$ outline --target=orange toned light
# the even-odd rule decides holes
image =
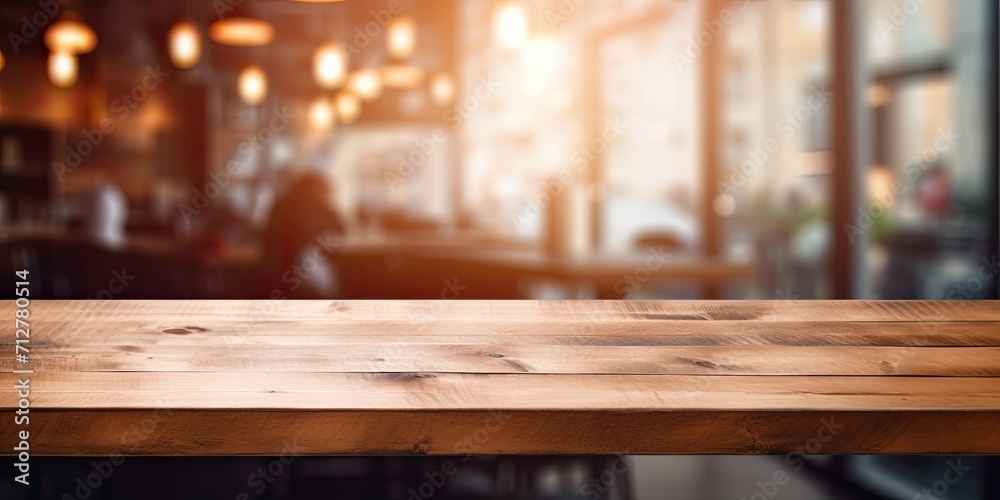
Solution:
[[[359,119],[361,112],[361,102],[359,98],[350,92],[342,91],[336,95],[334,100],[337,114],[337,118],[341,123],[348,124],[354,123]]]
[[[387,31],[387,51],[390,57],[397,60],[402,60],[407,58],[413,54],[416,46],[416,29],[413,20],[407,16],[396,16],[390,21]]]
[[[274,40],[274,28],[270,23],[257,19],[245,17],[233,17],[217,21],[209,26],[209,37],[217,43],[234,46],[250,47],[268,45]]]
[[[869,102],[872,107],[881,107],[888,103],[891,99],[891,93],[887,86],[883,84],[878,83],[872,85],[869,89],[868,96]]]
[[[520,1],[506,1],[499,5],[494,15],[494,36],[498,45],[504,48],[510,49],[522,46],[526,40],[528,31],[527,22],[527,14],[524,4]]]
[[[2,71],[5,65],[5,58],[1,50],[0,53],[0,71]]]
[[[455,97],[456,91],[456,85],[454,79],[449,73],[443,72],[439,72],[432,76],[429,86],[429,90],[432,102],[439,106],[446,106],[452,103]]]
[[[70,54],[81,54],[93,51],[97,44],[97,34],[75,14],[68,13],[58,21],[49,26],[45,33],[45,44],[51,51]]]
[[[181,21],[173,25],[170,30],[168,35],[169,53],[171,61],[177,68],[184,69],[189,69],[197,65],[201,56],[201,37],[196,27],[189,22],[185,21]]]
[[[48,73],[51,83],[59,87],[66,88],[72,87],[76,83],[78,76],[78,62],[75,54],[63,52],[50,52],[48,60]]]
[[[352,92],[365,102],[369,102],[378,98],[381,94],[383,86],[383,82],[381,74],[378,70],[368,68],[357,70],[351,74],[348,86]]]
[[[559,53],[557,44],[554,39],[550,37],[540,37],[532,40],[525,49],[524,55],[526,64],[535,71],[544,71],[550,69],[557,63]]]
[[[263,102],[267,94],[267,80],[266,75],[260,67],[252,65],[242,70],[238,78],[238,88],[240,97],[243,102],[251,106],[258,105]]]
[[[385,65],[382,69],[382,74],[385,87],[399,89],[412,89],[420,87],[423,83],[425,79],[425,72],[418,67],[402,63]]]
[[[312,101],[309,107],[308,113],[310,126],[317,131],[329,131],[335,123],[336,116],[333,108],[331,105],[330,100],[324,97],[319,97]]]
[[[348,61],[348,57],[346,51],[339,45],[334,43],[330,43],[322,46],[315,52],[313,60],[313,67],[314,79],[321,88],[328,89],[333,89],[343,85],[347,75]]]
[[[735,212],[736,202],[732,195],[725,193],[721,193],[714,198],[713,203],[713,208],[716,214],[721,217],[728,218]]]
[[[866,181],[867,194],[870,200],[880,200],[884,199],[893,192],[894,177],[890,169],[884,165],[877,165],[869,171]]]

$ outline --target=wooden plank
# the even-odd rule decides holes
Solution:
[[[124,409],[162,408],[219,410],[244,409],[376,410],[393,411],[520,409],[529,410],[670,411],[724,410],[739,411],[823,411],[848,410],[871,411],[928,410],[1000,411],[1000,377],[930,377],[744,376],[738,377],[659,375],[379,373],[259,373],[119,372],[38,373],[32,381],[32,403],[44,409]],[[0,392],[0,408],[15,408],[18,399],[13,391]],[[14,385],[14,375],[3,373],[0,383]]]
[[[294,446],[299,455],[350,455],[589,454],[834,454],[859,452],[893,454],[995,454],[1000,447],[1000,412],[913,411],[871,412],[780,412],[701,411],[697,412],[604,411],[437,411],[415,412],[381,411],[215,411],[146,409],[131,411],[78,410],[61,411],[41,410],[32,420],[32,455],[102,456],[111,454],[132,455],[279,455]],[[0,432],[10,431],[8,419],[1,419]],[[789,457],[790,465],[804,462],[801,457]]]
[[[32,301],[32,313],[43,320],[88,321],[98,327],[111,326],[122,321],[171,319],[178,323],[209,319],[237,322],[272,317],[293,318],[303,321],[315,320],[424,321],[479,320],[509,324],[527,321],[675,320],[696,321],[730,320],[751,321],[916,321],[1000,321],[1000,308],[995,301],[632,301],[408,301],[263,300],[259,301],[205,300],[111,301]],[[0,314],[13,314],[15,304],[5,301],[0,307]]]
[[[321,344],[506,344],[568,346],[768,346],[1000,347],[1000,322],[988,321],[938,322],[894,322],[830,321],[806,322],[636,320],[588,321],[543,321],[502,323],[494,321],[419,321],[299,320],[295,318],[233,321],[201,320],[196,325],[167,318],[154,321],[122,320],[96,325],[90,322],[43,319],[36,313],[32,343],[36,345],[98,345],[102,346],[189,345],[208,342],[212,345],[241,344],[286,345]],[[13,335],[0,339],[0,344],[14,344]]]
[[[48,346],[36,349],[32,366],[41,373],[108,371],[183,372],[386,372],[620,374],[745,375],[900,375],[923,376],[1000,376],[1000,347],[962,347],[938,348],[731,346],[688,347],[638,346],[564,346],[493,344],[446,344],[389,342],[341,344],[318,342],[311,344],[277,345],[247,344],[213,344],[211,356],[203,356],[206,346],[190,344]],[[0,357],[0,370],[7,371],[17,368],[15,360]]]

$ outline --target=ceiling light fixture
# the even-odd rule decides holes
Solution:
[[[256,47],[270,44],[274,38],[274,28],[269,22],[249,17],[230,17],[212,23],[209,27],[209,36],[214,42],[225,45],[244,47]]]
[[[254,106],[260,104],[265,100],[267,93],[267,80],[266,75],[260,67],[252,65],[243,69],[239,75],[238,80],[238,89],[241,100],[248,105]]]
[[[78,74],[78,63],[76,54],[64,52],[50,52],[48,59],[48,73],[51,83],[62,88],[70,88],[77,82]]]
[[[82,54],[92,52],[97,46],[97,36],[93,29],[85,23],[79,15],[74,12],[65,12],[58,21],[54,23],[46,30],[44,38],[45,44],[52,52],[58,52],[68,54]]]
[[[333,43],[329,43],[323,45],[315,51],[313,62],[313,71],[315,80],[320,87],[326,89],[334,89],[341,86],[346,79],[348,67],[348,57],[346,51],[339,44]]]
[[[310,104],[308,112],[310,125],[314,130],[323,132],[331,130],[335,123],[336,117],[334,110],[329,99],[322,97],[318,97]]]
[[[201,56],[201,37],[196,27],[191,23],[187,21],[180,21],[171,27],[168,37],[169,53],[171,61],[178,69],[190,69],[197,65]]]
[[[359,118],[361,113],[361,102],[359,98],[350,92],[342,91],[335,96],[334,103],[336,108],[338,120],[342,123],[349,124],[356,122]]]
[[[448,72],[439,72],[432,76],[429,86],[429,90],[432,102],[438,106],[443,107],[453,103],[456,93],[456,84],[454,79]]]
[[[357,70],[351,74],[349,81],[348,86],[352,92],[365,102],[369,102],[378,98],[381,94],[383,86],[383,82],[381,73],[374,69],[366,68]]]
[[[505,49],[511,49],[518,48],[524,44],[527,38],[528,30],[528,23],[526,9],[522,1],[518,0],[509,0],[500,4],[494,14],[494,36],[498,45]]]
[[[393,18],[388,25],[386,43],[388,53],[391,58],[397,60],[404,60],[411,56],[415,50],[416,46],[416,28],[412,19],[407,16],[401,15]]]

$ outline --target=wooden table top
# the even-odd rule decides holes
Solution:
[[[32,301],[30,363],[15,362],[13,327],[4,327],[0,408],[12,417],[20,399],[12,385],[29,376],[31,453],[43,455],[219,455],[280,454],[292,447],[304,454],[788,453],[909,453],[1000,454],[1000,301],[218,301],[194,301]],[[0,436],[10,446],[19,428],[12,418],[0,418]],[[0,304],[0,317],[13,318],[14,303]],[[11,373],[27,367],[31,375]]]

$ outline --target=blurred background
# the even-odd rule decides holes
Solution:
[[[800,298],[969,299],[998,298],[997,3],[991,0],[311,0],[19,0],[0,5],[0,10],[0,208],[0,271],[31,270],[33,298],[106,299],[144,298],[604,299],[793,299]],[[829,498],[915,498],[929,483],[913,472],[946,467],[944,459],[842,457],[814,475]],[[754,474],[730,490],[689,471],[773,469],[774,464],[707,457],[674,463],[638,462],[638,498],[659,498],[656,479],[687,479],[689,498],[754,495]],[[965,498],[985,498],[991,464],[976,468]],[[823,498],[783,489],[777,497]]]
[[[477,0],[213,1],[42,0],[3,3],[0,24],[7,37],[0,74],[0,221],[4,265],[36,269],[42,296],[69,298],[835,298],[971,299],[997,296],[996,5],[986,0],[826,1]]]

